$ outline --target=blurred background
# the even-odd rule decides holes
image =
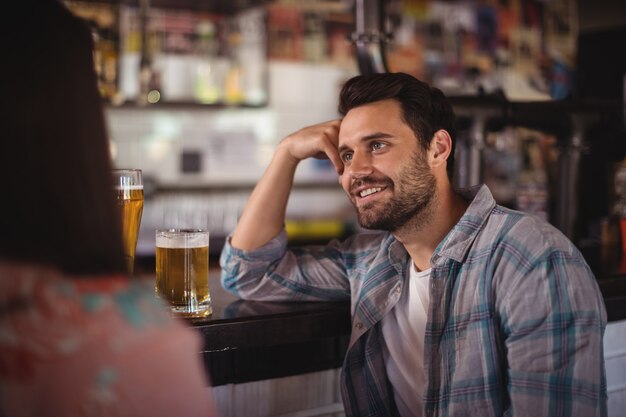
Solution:
[[[136,270],[153,273],[156,228],[189,227],[209,229],[211,236],[211,266],[214,271],[226,236],[233,230],[249,194],[270,159],[277,142],[299,128],[337,117],[337,95],[344,81],[362,71],[404,71],[433,84],[449,95],[458,116],[455,185],[462,188],[486,182],[500,204],[542,216],[566,234],[582,251],[596,273],[601,275],[612,257],[620,258],[624,242],[619,226],[626,223],[625,111],[626,69],[626,2],[619,0],[497,0],[468,1],[420,0],[121,0],[64,1],[72,11],[90,23],[95,41],[94,62],[106,111],[113,160],[117,167],[143,169],[146,197],[137,251]],[[342,415],[334,369],[310,375],[215,388],[216,398],[223,415]],[[287,233],[292,244],[325,242],[358,231],[352,206],[338,185],[336,173],[326,160],[301,163],[287,211]],[[626,352],[624,346],[626,327],[612,326],[606,338],[611,414],[617,416],[626,408]],[[626,273],[623,260],[619,272]]]
[[[234,227],[250,191],[266,165],[278,140],[304,126],[336,117],[337,94],[344,80],[358,73],[355,21],[359,7],[373,13],[371,2],[340,0],[241,0],[237,1],[197,0],[71,1],[66,2],[71,10],[91,23],[96,44],[94,60],[107,110],[112,155],[117,166],[143,169],[146,185],[146,200],[138,249],[139,263],[151,268],[156,227],[203,227],[211,232],[211,253],[217,255],[226,236]],[[452,100],[459,119],[456,186],[464,187],[487,182],[500,204],[537,214],[553,223],[580,246],[593,249],[620,238],[611,225],[623,209],[620,199],[626,175],[621,171],[623,156],[626,7],[623,2],[604,0],[502,0],[480,1],[395,0],[376,2],[383,40],[366,46],[380,49],[369,56],[381,69],[408,72],[441,88]],[[288,209],[287,231],[293,242],[315,242],[343,236],[357,229],[351,206],[338,187],[334,171],[326,161],[307,161],[298,169],[296,185]]]

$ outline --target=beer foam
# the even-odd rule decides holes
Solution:
[[[195,248],[208,247],[209,243],[209,238],[208,233],[180,234],[182,233],[169,232],[172,234],[168,235],[161,233],[157,233],[156,238],[156,247],[172,249],[185,248]]]
[[[141,185],[116,185],[115,188],[117,190],[143,190],[145,186]]]

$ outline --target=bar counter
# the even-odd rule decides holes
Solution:
[[[337,368],[341,366],[348,344],[351,328],[349,302],[261,302],[240,300],[223,289],[219,281],[219,270],[211,269],[209,284],[212,298],[213,314],[205,319],[187,320],[202,335],[204,343],[202,351],[205,364],[213,385],[245,382]],[[594,270],[605,301],[609,321],[626,320],[626,257],[607,258],[600,253],[586,252],[585,256]]]
[[[205,319],[187,319],[190,324],[202,334],[204,342],[202,354],[213,385],[244,382],[305,373],[340,367],[348,345],[351,328],[350,317],[350,306],[348,302],[262,302],[241,300],[221,288],[218,270],[210,270],[209,285],[212,300],[213,314]]]

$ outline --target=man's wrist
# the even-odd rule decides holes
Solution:
[[[300,160],[292,154],[289,148],[289,144],[284,140],[279,143],[275,150],[273,159],[277,161],[281,161],[295,168],[299,164]]]

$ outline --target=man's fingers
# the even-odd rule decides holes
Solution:
[[[339,155],[338,150],[335,143],[326,142],[324,151],[327,157],[331,162],[340,176],[343,172],[344,166],[342,161]]]
[[[325,143],[325,152],[328,157],[340,176],[343,172],[344,166],[338,152],[338,137],[341,121],[340,119],[336,119],[328,122],[329,129],[326,135],[327,140]]]

